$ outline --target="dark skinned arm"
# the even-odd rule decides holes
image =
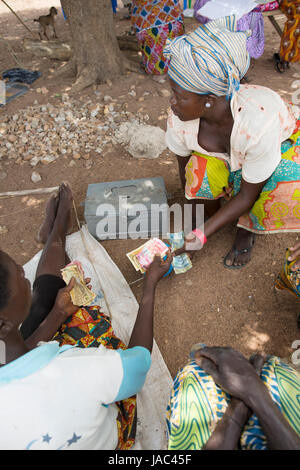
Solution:
[[[213,433],[203,448],[203,450],[234,450],[238,448],[238,444],[243,429],[252,414],[249,409],[242,401],[235,398],[233,398],[228,406],[226,411],[222,418],[218,423]]]
[[[73,288],[76,280],[72,278],[69,284],[64,288],[59,290],[53,308],[49,313],[45,319],[39,326],[25,341],[26,346],[30,349],[35,348],[40,341],[46,342],[51,340],[60,327],[66,320],[69,317],[75,313],[81,307],[77,306],[74,306],[71,300],[70,292]],[[91,279],[86,279],[87,284]]]
[[[166,260],[162,261],[160,256],[156,256],[154,260],[146,272],[146,274],[143,286],[143,292],[136,321],[133,329],[129,343],[128,348],[132,348],[136,346],[141,346],[146,348],[152,353],[153,341],[153,317],[154,303],[156,287],[159,281],[163,276],[169,270],[172,259],[170,251]]]
[[[248,408],[257,415],[261,426],[267,438],[268,449],[277,450],[300,450],[300,439],[273,401],[269,393],[267,388],[248,361],[239,352],[230,348],[206,347],[197,352],[196,360],[197,364],[213,377],[214,381],[224,390],[232,396],[243,401]]]
[[[251,395],[245,398],[248,405],[258,417],[261,426],[267,438],[268,445],[268,449],[273,450],[300,450],[300,438],[294,430],[289,424],[283,415],[273,401],[266,387],[264,386],[258,389],[255,395]]]
[[[206,238],[219,230],[229,223],[234,221],[251,209],[258,197],[260,193],[266,182],[266,181],[257,184],[253,184],[249,183],[242,179],[240,192],[235,196],[226,204],[218,210],[216,214],[211,217],[205,224],[205,232]]]
[[[225,413],[222,418],[217,424],[216,428],[204,447],[205,450],[234,450],[238,448],[238,446],[242,432],[252,413],[251,411],[242,400],[232,397],[231,401]],[[260,376],[263,365],[265,361],[264,357],[258,354],[251,356],[249,361],[255,370],[257,375]]]
[[[218,231],[229,223],[233,222],[252,208],[266,182],[266,181],[256,184],[252,184],[247,182],[242,179],[241,188],[238,194],[233,197],[212,216],[205,222],[204,228],[205,234],[207,238]],[[202,244],[195,235],[192,233],[187,235],[185,246],[175,252],[175,256],[187,251],[193,251],[202,248]]]

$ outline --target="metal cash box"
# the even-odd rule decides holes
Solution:
[[[109,239],[144,238],[166,236],[168,228],[169,207],[168,209],[166,190],[163,177],[156,177],[154,178],[149,178],[90,184],[87,191],[84,214],[89,231],[94,237],[100,240]]]

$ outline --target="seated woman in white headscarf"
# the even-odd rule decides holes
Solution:
[[[224,266],[234,269],[243,267],[250,259],[255,234],[264,234],[300,231],[299,192],[300,183],[299,130],[300,121],[295,110],[276,93],[266,87],[240,84],[241,79],[247,72],[250,61],[246,46],[247,36],[246,32],[238,32],[235,16],[216,20],[200,26],[192,33],[167,42],[164,53],[170,60],[168,72],[173,93],[166,137],[168,148],[177,155],[180,175],[186,198],[204,204],[206,219],[203,231],[194,226],[193,232],[187,235],[185,245],[180,252],[200,249],[210,236],[228,224],[237,221],[237,229],[233,246],[224,258]],[[220,204],[222,198],[228,201],[225,205]]]

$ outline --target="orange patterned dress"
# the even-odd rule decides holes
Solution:
[[[300,62],[300,0],[283,0],[280,6],[280,8],[287,17],[287,21],[285,25],[281,41],[280,54],[281,60],[288,62]]]

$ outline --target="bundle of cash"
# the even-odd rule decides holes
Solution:
[[[184,253],[182,254],[174,257],[172,263],[174,270],[175,274],[179,274],[187,272],[188,270],[192,268],[192,264],[188,254]],[[176,233],[168,234],[168,239],[170,243],[171,247],[171,251],[173,252],[180,248],[184,245],[184,232],[180,232]]]
[[[97,295],[87,288],[84,278],[84,272],[81,263],[78,261],[74,261],[61,270],[62,277],[66,284],[68,284],[73,276],[75,279],[75,284],[74,288],[70,292],[72,303],[79,306],[88,306],[92,303],[96,296]]]
[[[159,255],[163,258],[165,254],[166,254],[168,250],[168,246],[158,238],[153,238],[148,241],[144,244],[138,248],[130,252],[126,255],[129,259],[137,271],[144,273],[148,267],[152,262],[155,256],[155,255]]]

